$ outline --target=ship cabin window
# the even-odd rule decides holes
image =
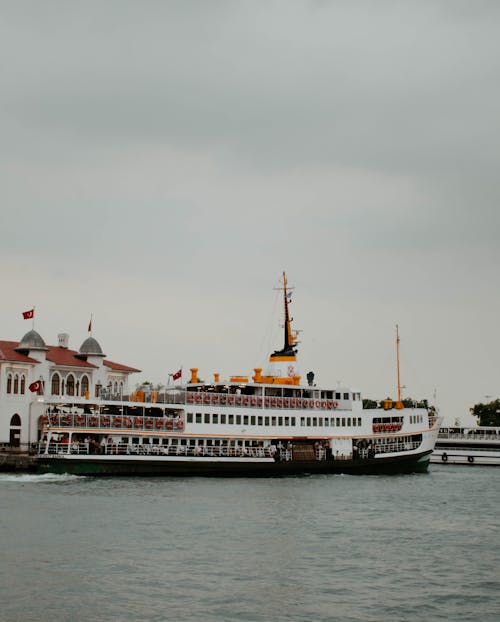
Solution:
[[[202,422],[202,418],[201,413],[196,413],[196,423],[200,423]]]
[[[23,394],[25,393],[25,385],[26,379],[24,374],[22,374],[21,377],[20,389],[20,393]]]
[[[193,423],[193,413],[187,413],[187,423]]]
[[[339,417],[337,417],[336,420],[336,425],[338,428],[341,424],[341,421]]]
[[[265,422],[265,426],[269,426],[270,424],[270,420],[269,416],[265,416],[264,421]]]
[[[335,394],[335,398],[336,400],[340,400],[341,398],[341,394],[340,392],[336,392]]]
[[[344,427],[346,424],[346,419],[344,418],[342,418],[342,426]]]
[[[296,419],[295,417],[291,417],[291,425],[294,426],[296,425]]]
[[[218,418],[218,414],[213,414],[212,417],[212,422],[213,424],[217,424],[219,423]]]
[[[290,418],[289,417],[285,417],[284,419],[285,423],[285,426],[289,426],[290,425],[289,420]]]
[[[221,414],[220,417],[220,423],[222,424],[226,424],[226,416],[225,414]]]
[[[242,421],[241,415],[236,415],[236,425],[241,425]]]
[[[243,418],[243,423],[244,425],[248,425],[249,423],[249,419],[248,415],[244,415]]]
[[[234,415],[230,414],[228,416],[228,423],[231,425],[235,424],[234,423]]]
[[[250,420],[250,424],[252,425],[256,425],[256,418],[255,416],[251,416]]]
[[[361,418],[358,418],[358,426],[361,426],[362,425],[362,421]]]
[[[349,400],[349,394],[348,392],[344,392],[343,397],[344,400]]]
[[[174,438],[172,439],[171,440],[171,444],[174,445],[178,445],[178,439]]]
[[[196,445],[196,440],[194,439],[189,439],[189,444],[191,447]]]
[[[349,418],[351,417],[347,418],[347,426],[351,426],[351,418]]]
[[[283,424],[283,417],[278,417],[278,426],[282,426]]]
[[[318,424],[321,428],[323,425],[323,418],[319,417],[321,418],[318,418]]]
[[[271,424],[272,426],[276,426],[276,417],[271,417]]]
[[[152,440],[153,445],[159,445],[159,443],[160,439],[156,437],[155,436]],[[123,442],[125,442],[124,440]]]
[[[19,390],[19,378],[18,374],[15,374],[14,377],[14,394],[18,394]]]
[[[257,424],[260,426],[264,425],[263,424],[263,418],[262,416],[258,416],[257,419]]]
[[[303,417],[301,417],[300,421],[300,425],[303,426],[305,425],[305,418]]]
[[[7,392],[8,394],[12,393],[12,375],[10,372],[7,377]]]
[[[317,419],[318,418],[314,417],[312,419],[312,424],[313,426],[317,426]]]
[[[180,444],[184,446],[188,445],[187,444],[187,439],[184,439],[184,438],[180,440]]]
[[[308,417],[306,419],[306,424],[309,428],[311,425],[311,419],[312,418]]]
[[[209,424],[210,422],[210,415],[209,413],[205,413],[204,416],[204,422],[205,424]]]
[[[169,439],[164,438],[163,440],[162,438],[162,445],[167,446],[168,446],[169,442]]]

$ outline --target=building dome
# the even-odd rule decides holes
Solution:
[[[79,350],[79,356],[106,356],[103,352],[101,347],[97,341],[97,340],[92,337],[88,337],[82,344]]]
[[[35,330],[31,330],[24,335],[16,349],[18,351],[42,350],[47,351],[48,349],[42,337]]]

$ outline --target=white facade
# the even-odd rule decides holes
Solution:
[[[107,360],[98,343],[92,338],[85,340],[78,352],[67,348],[68,340],[66,335],[59,335],[59,346],[46,346],[42,338],[34,331],[29,331],[20,342],[0,341],[0,447],[5,445],[16,446],[38,441],[38,418],[44,411],[44,402],[48,399],[84,406],[87,400],[103,395],[120,398],[129,393],[128,379],[130,374],[140,370]],[[40,381],[41,391],[30,391],[29,386]]]

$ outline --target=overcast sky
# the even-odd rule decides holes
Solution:
[[[90,314],[94,314],[94,333],[109,358],[144,370],[135,380],[166,381],[168,372],[198,366],[202,377],[248,373],[266,362],[269,352],[282,345],[280,307],[275,290],[283,269],[295,287],[292,313],[301,336],[299,364],[303,375],[313,369],[318,385],[348,384],[374,399],[396,394],[395,323],[400,325],[403,395],[435,400],[448,421],[468,422],[468,409],[476,403],[500,396],[500,290],[499,286],[500,2],[491,1],[293,1],[246,2],[8,1],[0,0],[0,200],[1,339],[18,340],[32,326],[19,315],[36,304],[36,329],[52,345],[61,331],[70,333],[70,347],[78,348],[85,337]]]

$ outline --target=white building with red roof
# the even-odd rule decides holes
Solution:
[[[46,345],[42,337],[35,330],[31,330],[18,342],[0,340],[0,445],[17,446],[37,440],[37,423],[39,415],[44,411],[44,402],[47,397],[52,401],[70,402],[84,406],[87,400],[98,398],[105,394],[109,398],[119,399],[129,392],[129,375],[140,370],[107,359],[96,339],[90,336],[84,341],[78,351],[72,350],[68,347],[69,336],[64,332],[58,336],[59,342],[57,346]]]

